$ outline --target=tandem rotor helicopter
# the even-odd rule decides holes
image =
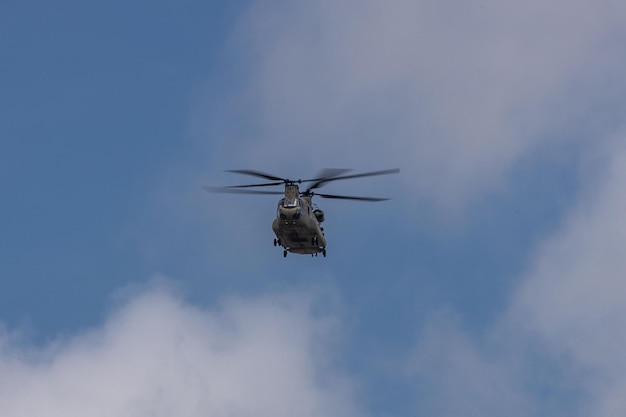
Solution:
[[[228,172],[263,178],[272,182],[221,187],[202,187],[209,192],[244,194],[285,195],[278,202],[277,215],[272,224],[272,228],[276,236],[274,240],[274,246],[280,246],[284,248],[283,254],[285,258],[289,252],[300,254],[310,254],[316,257],[320,252],[325,258],[326,254],[326,240],[321,223],[325,220],[324,213],[311,199],[315,196],[331,199],[350,200],[374,202],[389,200],[385,198],[361,197],[317,193],[312,191],[333,181],[398,173],[400,169],[392,169],[345,175],[351,170],[345,169],[327,169],[322,171],[317,178],[292,180],[253,170],[229,170]],[[249,188],[278,186],[284,184],[284,192],[276,191],[255,190]],[[303,183],[313,183],[304,191],[300,191],[299,186]]]

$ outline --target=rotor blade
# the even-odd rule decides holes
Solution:
[[[365,201],[374,202],[390,200],[388,198],[384,198],[364,197],[346,196],[340,195],[334,195],[328,194],[314,193],[313,195],[331,199],[341,199],[348,200]]]
[[[352,171],[352,169],[348,169],[328,168],[324,168],[320,173],[318,177],[321,178],[325,178],[334,177],[343,174],[347,172]]]
[[[397,168],[393,169],[383,170],[350,175],[338,176],[327,179],[325,182],[333,181],[343,179],[349,179],[363,177],[383,175],[399,173],[401,171]]]
[[[315,183],[309,187],[307,191],[318,188],[322,186],[332,178],[336,177],[347,172],[351,171],[351,169],[324,169],[318,176],[317,178],[307,180],[303,180],[303,182],[311,182],[315,181]]]
[[[240,174],[249,175],[276,181],[282,181],[283,184],[287,180],[283,178],[264,173],[259,171],[251,170],[227,170],[226,172],[236,173]]]
[[[352,171],[352,169],[343,169],[331,168],[328,168],[324,169],[318,174],[316,178],[311,179],[301,180],[304,182],[308,182],[324,180],[330,178],[338,176],[347,172]]]
[[[280,182],[264,183],[260,184],[256,184],[238,185],[222,187],[223,188],[231,188],[229,189],[238,188],[245,188],[258,187],[271,186],[282,185],[285,183],[282,181]]]
[[[236,189],[225,187],[211,187],[205,186],[204,189],[209,192],[223,193],[238,194],[243,194],[266,195],[284,195],[284,192],[276,191],[247,190],[245,189]]]
[[[308,192],[314,189],[319,188],[329,182],[337,180],[345,179],[349,179],[362,177],[384,175],[397,173],[401,170],[397,169],[392,169],[377,171],[368,172],[359,174],[345,175],[340,175],[310,180],[306,181],[317,181],[307,189],[307,193]],[[348,170],[336,170],[346,172],[350,170]]]

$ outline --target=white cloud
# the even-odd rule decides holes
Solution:
[[[336,323],[332,318],[315,317],[311,312],[311,300],[301,296],[260,297],[250,300],[232,298],[223,303],[219,309],[209,310],[188,304],[162,288],[149,290],[135,296],[111,315],[103,326],[43,348],[25,348],[3,336],[0,345],[0,415],[8,417],[65,416],[178,416],[342,416],[357,415],[350,381],[332,366],[327,347],[334,340]]]
[[[480,417],[478,416],[523,416],[534,415],[532,401],[529,400],[519,373],[518,362],[515,356],[502,354],[499,346],[495,348],[488,343],[479,343],[462,329],[459,318],[446,311],[431,317],[408,367],[409,374],[415,378],[417,393],[414,402],[419,415]]]
[[[557,232],[538,246],[528,269],[524,274],[506,312],[481,335],[466,332],[456,318],[444,315],[431,320],[420,338],[412,364],[412,374],[418,383],[417,407],[431,415],[545,415],[619,417],[626,413],[626,288],[625,270],[626,224],[623,217],[626,206],[626,132],[622,131],[610,140],[611,146],[598,149],[590,171],[586,171],[586,188],[579,201]]]
[[[520,160],[548,143],[557,145],[580,139],[576,133],[587,122],[581,117],[597,107],[612,105],[616,95],[624,92],[620,78],[626,68],[626,60],[620,52],[626,8],[621,2],[603,1],[544,2],[456,1],[422,2],[407,0],[386,1],[320,0],[309,2],[255,1],[236,32],[237,45],[248,53],[245,63],[250,72],[245,80],[251,89],[237,96],[254,110],[239,122],[256,121],[253,140],[237,148],[242,163],[291,171],[300,176],[319,167],[336,166],[371,169],[397,164],[403,168],[403,177],[419,200],[432,200],[442,208],[461,206],[485,192],[507,184],[507,176]],[[616,115],[609,106],[602,110]]]
[[[623,251],[626,246],[626,223],[623,218],[626,207],[626,147],[626,132],[615,136],[615,146],[606,150],[604,164],[596,184],[588,190],[581,203],[569,217],[561,232],[541,246],[527,278],[516,297],[511,312],[512,321],[540,340],[541,345],[554,355],[567,357],[574,366],[587,376],[579,383],[592,400],[590,415],[605,416],[622,416],[626,411],[626,336],[626,258]]]
[[[417,199],[432,199],[440,208],[463,207],[469,201],[508,183],[507,175],[534,152],[559,151],[561,146],[582,145],[585,150],[605,154],[605,160],[592,161],[591,168],[609,167],[599,189],[589,184],[599,177],[596,172],[581,172],[586,188],[561,231],[540,246],[507,313],[483,338],[467,334],[456,325],[437,321],[422,335],[413,364],[413,373],[427,386],[429,415],[531,415],[534,408],[546,415],[624,415],[626,384],[624,285],[624,203],[625,149],[611,146],[625,140],[623,134],[612,142],[605,137],[623,123],[626,63],[623,47],[625,36],[626,3],[615,1],[500,2],[416,1],[315,1],[300,3],[277,1],[256,1],[235,35],[248,53],[248,90],[236,96],[253,110],[236,120],[255,125],[244,146],[231,147],[241,164],[283,175],[304,175],[319,167],[340,166],[377,169],[379,164],[401,166],[402,177]]]

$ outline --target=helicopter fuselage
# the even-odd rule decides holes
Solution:
[[[292,180],[250,169],[230,170],[230,172],[262,178],[270,182],[237,185],[222,187],[204,187],[207,191],[214,192],[242,194],[273,195],[282,195],[280,191],[268,191],[257,188],[262,187],[284,185],[284,198],[278,201],[277,214],[272,224],[272,228],[276,236],[274,240],[274,246],[280,246],[284,248],[283,255],[287,256],[288,252],[315,256],[320,253],[326,257],[326,239],[324,235],[324,228],[320,226],[324,219],[324,212],[311,202],[314,195],[328,199],[372,202],[388,200],[384,198],[364,197],[321,193],[313,191],[329,183],[335,181],[399,173],[399,169],[390,169],[345,175],[350,169],[325,169],[316,178]],[[304,192],[300,192],[298,184],[311,183]]]
[[[323,212],[313,206],[310,197],[300,195],[297,185],[288,185],[285,189],[285,197],[278,201],[277,215],[272,224],[272,228],[277,238],[273,244],[282,246],[285,250],[284,254],[291,252],[301,254],[308,254],[315,255],[321,252],[325,257],[326,251],[326,240],[324,236],[323,229],[320,224],[324,219]]]

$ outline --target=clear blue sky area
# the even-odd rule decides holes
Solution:
[[[190,143],[186,138],[186,126],[193,89],[216,68],[213,62],[223,51],[218,39],[224,35],[234,12],[219,3],[192,2],[186,5],[163,2],[130,7],[125,2],[87,3],[7,2],[2,5],[1,43],[2,49],[2,125],[2,184],[6,194],[2,208],[2,318],[13,324],[26,320],[45,333],[86,325],[97,317],[111,289],[138,278],[136,256],[123,231],[141,215],[146,197],[155,186],[155,180],[171,160],[188,152]]]

